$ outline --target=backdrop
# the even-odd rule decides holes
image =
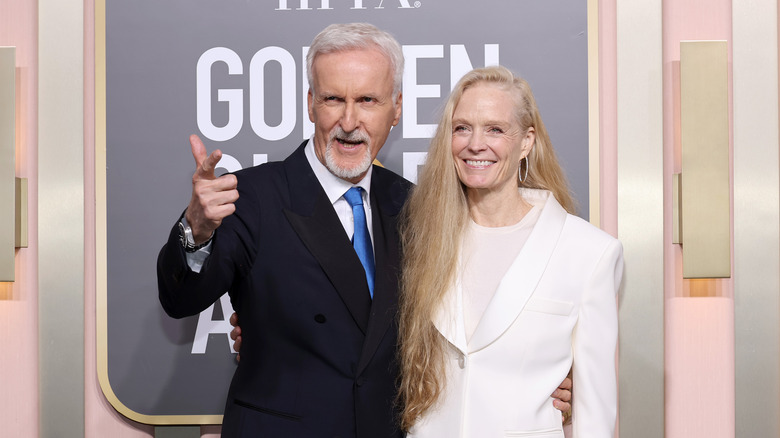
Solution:
[[[223,149],[222,171],[233,171],[267,161],[282,160],[314,131],[306,110],[305,52],[313,37],[329,23],[366,21],[392,33],[404,47],[405,65],[402,119],[377,157],[385,166],[414,182],[445,98],[456,81],[471,68],[501,63],[527,79],[532,86],[545,122],[578,201],[581,216],[588,218],[588,55],[587,2],[583,0],[289,0],[260,1],[236,0],[105,0],[105,60],[106,95],[104,105],[106,120],[105,198],[97,199],[106,208],[106,286],[98,291],[105,303],[98,316],[106,322],[98,345],[102,388],[117,410],[138,422],[161,423],[219,423],[230,379],[235,367],[226,321],[232,311],[227,296],[199,316],[174,321],[163,312],[157,298],[155,264],[158,251],[189,200],[194,163],[188,140],[189,133],[200,134],[208,150]]]

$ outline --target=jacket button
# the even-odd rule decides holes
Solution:
[[[363,386],[364,385],[366,380],[365,377],[359,377],[356,381],[356,385],[359,387]]]
[[[465,358],[463,354],[459,354],[458,359],[458,364],[461,369],[464,369],[465,367]]]
[[[314,320],[318,323],[324,323],[326,322],[326,318],[325,316],[321,314],[318,314],[314,316]]]

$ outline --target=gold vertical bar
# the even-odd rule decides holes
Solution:
[[[28,182],[27,178],[16,178],[15,185],[16,200],[15,205],[15,247],[20,248],[28,248]]]
[[[15,47],[0,47],[0,281],[14,281],[15,273],[15,198],[15,101]]]
[[[672,216],[673,236],[673,244],[682,244],[682,236],[681,211],[682,207],[681,202],[681,194],[682,174],[673,174],[673,212]]]
[[[682,205],[683,263],[683,278],[722,278],[731,276],[729,157],[728,72],[727,41],[681,41],[680,51],[682,172],[686,182],[681,188]]]

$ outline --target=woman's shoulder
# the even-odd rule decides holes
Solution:
[[[583,243],[600,246],[620,246],[619,240],[615,237],[591,223],[578,216],[567,213],[566,222],[564,226],[564,234],[570,239],[574,239]]]

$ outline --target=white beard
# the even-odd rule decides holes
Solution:
[[[340,178],[347,180],[359,177],[367,172],[372,163],[371,145],[368,136],[360,131],[354,131],[348,134],[338,127],[331,133],[325,152],[325,163],[326,167],[331,173]],[[337,137],[343,140],[353,141],[363,141],[365,145],[365,152],[361,161],[353,167],[349,168],[342,167],[338,165],[333,153],[333,149],[332,145]]]

